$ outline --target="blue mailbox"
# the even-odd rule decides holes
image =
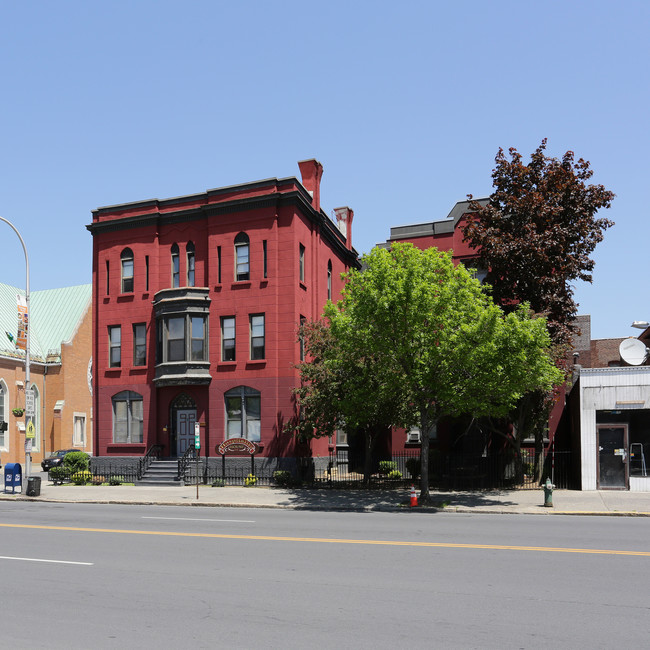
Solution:
[[[5,466],[5,471],[4,475],[5,481],[5,492],[7,492],[9,487],[13,488],[11,493],[15,493],[15,488],[20,487],[22,493],[22,469],[20,463],[7,463]]]

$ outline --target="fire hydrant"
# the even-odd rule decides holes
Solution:
[[[553,503],[552,498],[554,486],[551,482],[550,478],[547,478],[546,482],[543,486],[544,492],[544,507],[553,507]]]

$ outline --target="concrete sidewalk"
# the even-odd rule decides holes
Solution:
[[[91,486],[55,485],[42,480],[39,497],[28,497],[22,493],[0,492],[0,500],[127,504],[144,504],[231,507],[255,507],[323,510],[429,512],[449,512],[587,515],[650,516],[650,492],[606,491],[581,491],[555,490],[553,494],[553,507],[544,507],[544,490],[497,490],[462,492],[432,492],[432,507],[409,508],[409,489],[385,490],[289,489],[258,487],[228,487],[218,488],[202,485],[197,490],[196,486],[173,487],[145,486]]]

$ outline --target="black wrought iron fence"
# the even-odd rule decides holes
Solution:
[[[429,459],[429,483],[432,488],[459,490],[502,488],[539,489],[540,483],[535,476],[534,449],[521,449],[521,461],[508,454],[478,455],[451,453],[442,453],[433,449]],[[409,485],[419,482],[421,467],[419,450],[393,456],[390,461],[381,461],[374,466],[368,485],[382,487]],[[328,485],[333,487],[354,486],[363,483],[363,468],[361,464],[352,462],[347,454],[331,454],[327,468],[314,471],[314,484],[318,486]],[[563,489],[575,489],[571,461],[571,451],[546,453],[541,483],[549,476],[556,487]]]
[[[269,486],[274,484],[272,472],[264,470],[258,471],[254,474],[248,469],[241,467],[227,467],[224,475],[222,467],[210,466],[199,480],[215,487],[232,486],[243,486],[247,487],[264,486]],[[195,483],[196,479],[190,476],[186,478],[186,483]]]
[[[135,484],[138,478],[138,466],[128,465],[117,465],[105,464],[100,467],[92,467],[87,470],[72,470],[62,466],[52,468],[48,473],[48,480],[56,484],[72,483],[102,485],[109,484],[115,485],[124,484]]]

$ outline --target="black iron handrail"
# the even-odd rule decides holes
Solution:
[[[159,444],[154,444],[149,448],[144,456],[139,460],[138,467],[138,481],[142,478],[154,459],[159,459],[163,448],[163,446]]]

